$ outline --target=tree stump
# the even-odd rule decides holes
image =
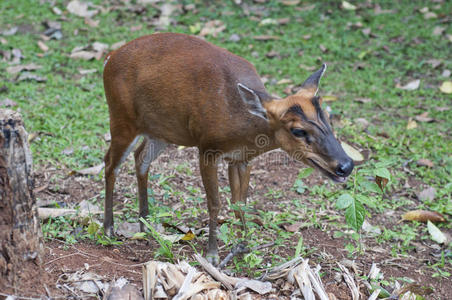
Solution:
[[[28,143],[28,135],[24,128],[22,119],[20,114],[12,110],[0,109],[0,229],[0,290],[10,289],[20,285],[19,281],[33,278],[40,267],[41,257],[43,250],[42,238],[33,191],[33,182],[31,174],[32,158]]]

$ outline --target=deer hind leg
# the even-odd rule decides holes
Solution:
[[[133,130],[127,129],[120,131],[112,131],[112,137],[111,144],[104,158],[105,164],[105,192],[104,215],[104,231],[107,236],[112,236],[114,232],[113,208],[113,195],[115,180],[121,164],[127,157],[128,155],[133,149],[139,138]],[[114,132],[121,132],[121,135],[115,135]]]
[[[140,146],[137,148],[134,154],[135,160],[135,165],[138,187],[139,211],[139,216],[145,218],[149,213],[148,200],[147,185],[149,168],[152,161],[154,161],[162,152],[166,148],[167,144],[164,142],[146,137],[144,139]],[[140,222],[140,230],[144,232],[144,224]]]
[[[247,162],[234,162],[229,164],[228,170],[229,180],[231,191],[231,203],[234,204],[238,202],[243,202],[246,206],[250,175],[251,167]],[[246,222],[244,214],[242,210],[235,209],[234,212],[235,216],[241,220],[243,229],[246,231]]]

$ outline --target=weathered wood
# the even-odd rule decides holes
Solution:
[[[33,183],[31,174],[32,164],[32,158],[27,139],[28,135],[24,128],[22,119],[20,114],[12,110],[0,109],[0,235],[0,291],[3,284],[9,286],[15,286],[20,279],[24,277],[22,272],[29,263],[39,266],[43,250],[42,237],[33,194]]]

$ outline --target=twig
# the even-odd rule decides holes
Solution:
[[[258,245],[252,248],[246,247],[246,242],[242,242],[242,243],[237,244],[218,266],[219,269],[223,269],[229,262],[234,256],[255,251],[265,248],[270,247],[274,245],[274,242],[269,243],[261,245]]]
[[[250,248],[248,246],[247,248],[246,242],[242,242],[233,247],[231,251],[218,266],[219,269],[223,269],[232,258],[237,255],[250,252]]]
[[[228,276],[222,273],[206,260],[200,255],[199,254],[195,254],[195,258],[206,271],[215,279],[219,281],[229,290],[233,290],[233,286],[236,284],[239,279],[231,277]]]

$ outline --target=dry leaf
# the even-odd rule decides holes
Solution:
[[[375,180],[376,182],[382,192],[384,192],[384,190],[388,182],[388,179],[383,177],[377,176],[376,175]]]
[[[0,107],[12,107],[17,106],[17,103],[14,101],[8,98],[3,99],[5,100],[0,101]]]
[[[280,85],[292,83],[292,80],[290,79],[282,79],[280,80],[275,84]]]
[[[356,6],[346,1],[342,1],[342,5],[341,7],[345,10],[356,10],[357,8]]]
[[[181,238],[181,240],[188,241],[192,240],[196,237],[194,233],[190,230]]]
[[[435,197],[436,191],[436,189],[432,187],[429,187],[423,190],[417,195],[420,200],[423,201],[433,201]]]
[[[323,101],[326,102],[330,102],[337,101],[338,99],[338,97],[333,95],[325,95],[327,96],[322,96]]]
[[[429,221],[434,222],[443,222],[447,221],[445,219],[440,213],[432,211],[420,210],[414,210],[406,213],[402,215],[402,220],[411,221],[425,222]]]
[[[410,130],[408,129],[413,129],[417,128],[417,124],[416,121],[415,121],[410,118],[408,121],[406,128],[406,129]]]
[[[441,84],[440,89],[440,91],[446,94],[452,94],[452,81],[445,81]]]
[[[433,19],[437,18],[437,14],[433,12],[426,12],[424,15],[424,19],[428,20],[429,19]]]
[[[38,76],[29,72],[24,72],[15,80],[17,81],[21,81],[32,80],[38,82],[43,82],[47,81],[47,78],[45,77]]]
[[[74,59],[91,60],[95,58],[97,53],[96,52],[86,51],[79,51],[77,52],[71,53],[70,57]]]
[[[205,23],[199,34],[201,36],[205,36],[210,35],[214,37],[217,37],[217,35],[226,29],[226,26],[222,21],[218,20],[213,20]]]
[[[101,172],[104,167],[104,163],[99,164],[99,165],[88,168],[82,169],[83,170],[74,171],[77,173],[83,175],[97,175]],[[63,154],[65,154],[64,152]]]
[[[281,0],[281,2],[283,5],[292,6],[296,5],[300,3],[300,0]]]
[[[279,40],[280,38],[281,37],[270,35],[258,35],[260,36],[256,36],[252,37],[256,40],[261,41],[275,40]]]
[[[371,99],[369,98],[355,98],[356,103],[357,102],[364,103],[370,103],[371,101]]]
[[[447,238],[443,232],[431,222],[429,220],[427,223],[427,227],[433,241],[438,242],[436,243],[441,244],[446,243],[447,239]]]
[[[76,0],[72,0],[74,1],[70,1],[66,8],[71,13],[77,16],[82,17],[86,17],[90,18],[97,14],[99,10],[89,10],[89,6],[88,3],[83,2]]]
[[[99,26],[100,20],[94,20],[90,18],[85,18],[84,21],[85,24],[89,26],[94,28]]]
[[[355,149],[351,146],[344,142],[341,142],[341,145],[346,154],[355,161],[363,161],[364,159],[363,155],[357,150]]]
[[[154,25],[161,28],[166,28],[170,25],[172,20],[170,17],[173,13],[175,11],[178,9],[178,6],[167,2],[165,2],[160,8],[161,13],[160,14],[159,19],[154,22]]]
[[[305,224],[304,222],[296,222],[296,223],[288,225],[287,224],[283,225],[284,229],[289,232],[298,232],[299,230],[302,226],[302,225],[306,225]]]
[[[42,41],[38,41],[37,43],[39,48],[44,52],[47,52],[49,49],[49,47],[43,42]]]
[[[317,66],[309,66],[302,64],[300,64],[299,67],[303,69],[308,71],[312,71],[317,69]]]
[[[127,43],[125,42],[127,41],[123,40],[118,42],[117,42],[113,44],[112,44],[110,48],[113,50],[117,50],[118,49]]]
[[[432,167],[434,166],[433,162],[428,159],[420,159],[417,161],[417,165],[419,166],[423,166]]]
[[[410,82],[403,86],[402,86],[399,84],[396,85],[397,88],[410,91],[418,89],[420,84],[420,80],[418,79]]]
[[[434,36],[438,36],[442,35],[442,34],[445,30],[445,28],[440,26],[436,26],[433,31],[432,34]]]
[[[26,71],[31,71],[35,70],[40,69],[43,67],[34,63],[29,63],[31,64],[22,65],[18,65],[9,67],[5,70],[9,73],[13,75],[25,70]]]
[[[433,122],[434,120],[433,118],[429,117],[428,116],[429,112],[425,112],[415,117],[415,121],[416,120],[420,122]]]

